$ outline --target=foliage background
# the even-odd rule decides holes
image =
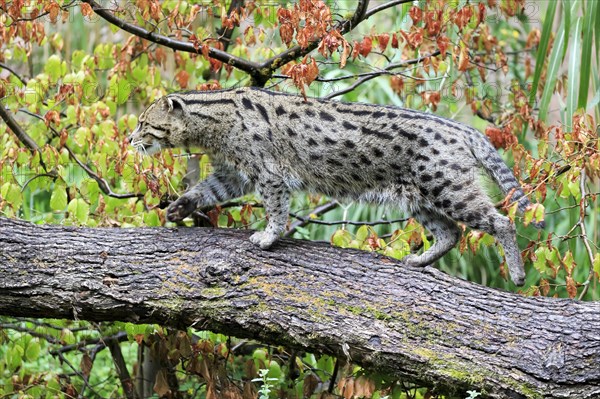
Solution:
[[[255,84],[310,96],[395,105],[430,111],[478,127],[499,148],[532,199],[545,207],[547,229],[543,233],[526,226],[540,206],[517,220],[519,244],[526,260],[527,280],[523,294],[599,300],[598,210],[600,88],[599,75],[600,9],[597,1],[409,1],[371,2],[369,19],[354,27],[335,23],[352,17],[359,3],[353,0],[296,3],[249,1],[244,3],[167,1],[103,2],[120,19],[171,39],[163,46],[119,30],[92,10],[93,2],[0,0],[0,96],[4,123],[0,125],[0,216],[42,223],[89,226],[167,226],[164,208],[192,182],[210,173],[210,161],[199,149],[167,151],[153,157],[143,157],[128,147],[125,138],[137,123],[136,115],[158,97],[177,90],[225,88]],[[223,372],[233,381],[229,397],[255,397],[261,384],[251,382],[263,368],[274,387],[270,396],[295,397],[335,394],[344,397],[431,397],[434,393],[347,365],[343,367],[330,357],[302,354],[205,332],[173,332],[160,327],[122,324],[96,325],[55,320],[16,320],[0,319],[0,397],[129,397],[123,374],[115,371],[115,359],[121,351],[136,378],[136,356],[152,347],[166,362],[153,378],[154,392],[167,397],[214,397],[215,383]],[[358,204],[339,204],[326,197],[295,195],[289,235],[403,257],[411,248],[428,247],[427,232],[392,209]],[[437,264],[442,270],[482,284],[512,290],[492,236],[466,231],[460,245]],[[263,228],[264,216],[258,198],[249,197],[206,212],[194,222],[236,228]],[[237,68],[207,56],[210,48],[223,51]],[[291,63],[285,57],[287,48],[297,46],[301,50]],[[178,41],[191,45],[193,52],[171,50]],[[503,199],[491,184],[490,192],[500,204]],[[269,65],[257,73],[255,65]],[[267,64],[278,57],[286,62]]]

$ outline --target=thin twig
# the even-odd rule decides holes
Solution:
[[[316,220],[306,217],[301,216],[294,213],[290,213],[291,216],[297,219],[307,223],[311,223],[328,226],[339,225],[367,226],[371,226],[396,223],[408,221],[410,218],[402,218],[390,220],[381,220],[370,222],[361,222],[348,220],[328,221]]]
[[[121,199],[133,198],[135,197],[139,198],[143,197],[143,194],[139,194],[129,193],[121,194],[113,192],[108,182],[104,179],[99,176],[90,168],[84,163],[80,160],[77,157],[67,144],[62,145],[67,151],[71,159],[77,163],[88,175],[88,176],[94,180],[98,183],[99,187],[103,193],[111,197]],[[20,109],[20,111],[39,119],[44,120],[42,116],[31,112],[25,109]],[[56,137],[60,136],[59,132],[51,126],[47,127],[53,132]]]
[[[381,71],[375,72],[358,80],[358,81],[351,85],[341,90],[333,92],[324,97],[325,99],[329,99],[345,94],[354,90],[359,86],[364,83],[380,75],[387,74],[386,71],[411,65],[417,64],[430,57],[434,57],[442,53],[438,50],[437,50],[432,53],[427,55],[421,56],[414,59],[393,63],[388,65]]]
[[[24,77],[19,74],[10,67],[4,64],[5,63],[0,63],[0,68],[4,69],[10,72],[11,73],[25,85],[28,83],[29,79],[29,78]]]
[[[487,121],[494,125],[496,125],[495,119],[490,115],[486,115],[480,110],[482,109],[477,109],[476,114],[476,115],[482,119]],[[470,88],[474,88],[474,84],[471,76],[468,70],[464,72],[467,84]]]
[[[583,283],[584,287],[578,299],[582,301],[588,290],[594,275],[594,255],[588,241],[588,237],[585,225],[585,216],[587,205],[586,206],[585,183],[586,177],[585,168],[582,168],[580,176],[580,192],[581,196],[580,205],[580,212],[579,219],[577,223],[581,231],[581,235],[584,246],[585,246],[589,261],[589,272],[586,281]]]
[[[402,4],[411,3],[414,1],[412,0],[393,0],[372,8],[367,11],[364,16],[364,20],[369,18],[373,15],[388,8],[390,8],[394,6]]]
[[[339,203],[336,201],[331,201],[314,209],[311,213],[311,215],[315,215],[319,216],[332,210],[338,207]],[[288,237],[292,235],[296,232],[299,227],[302,227],[314,221],[314,220],[310,218],[306,218],[305,220],[299,220],[291,224],[290,228],[284,233],[284,237]]]

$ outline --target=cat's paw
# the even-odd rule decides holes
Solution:
[[[252,243],[258,246],[262,249],[267,249],[271,247],[275,243],[279,237],[277,234],[270,233],[265,231],[256,232],[249,238]]]
[[[417,267],[424,266],[420,259],[420,256],[416,254],[408,254],[401,259],[401,261],[410,266]]]
[[[166,216],[169,221],[173,222],[177,222],[182,220],[193,212],[196,208],[196,203],[188,197],[182,196],[168,207]]]

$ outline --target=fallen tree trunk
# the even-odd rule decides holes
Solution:
[[[600,304],[548,298],[530,298],[473,284],[441,273],[430,267],[422,269],[409,268],[396,261],[363,252],[337,249],[326,245],[286,239],[270,251],[261,251],[247,241],[250,232],[191,228],[93,229],[37,225],[0,218],[0,314],[11,316],[73,318],[95,321],[127,321],[203,329],[331,354],[403,379],[459,393],[469,389],[481,391],[491,398],[600,398]]]

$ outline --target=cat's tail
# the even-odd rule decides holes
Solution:
[[[531,204],[529,200],[525,195],[519,183],[510,169],[505,163],[488,139],[478,131],[474,131],[469,137],[471,151],[477,160],[498,185],[505,196],[510,195],[509,203],[512,204],[516,202],[518,205],[518,213],[522,215]],[[545,227],[544,221],[534,221],[530,223],[535,227],[541,229]]]

